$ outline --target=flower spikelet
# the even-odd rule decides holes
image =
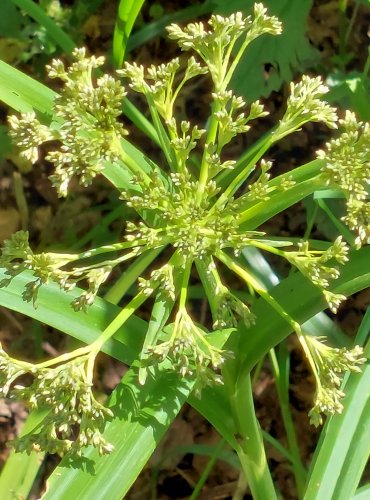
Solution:
[[[100,454],[112,452],[112,447],[103,437],[101,433],[104,428],[106,420],[112,417],[112,412],[96,401],[91,390],[91,385],[86,378],[85,368],[86,358],[81,357],[55,368],[40,369],[36,371],[34,380],[30,387],[14,386],[14,396],[22,400],[31,408],[46,408],[50,411],[40,425],[35,431],[17,439],[13,443],[17,451],[23,451],[42,450],[63,455],[68,452],[79,455],[82,448],[91,445],[97,448]]]
[[[46,158],[55,165],[55,172],[50,178],[61,196],[66,196],[71,178],[76,175],[84,186],[90,184],[92,180],[102,169],[105,162],[119,161],[120,139],[127,133],[118,119],[121,112],[121,105],[125,92],[119,82],[107,74],[94,82],[93,71],[104,63],[104,57],[87,57],[84,49],[77,49],[72,53],[75,61],[67,70],[61,60],[54,60],[48,68],[49,77],[61,79],[64,83],[61,93],[54,100],[54,110],[57,122],[51,130],[42,125],[33,114],[22,115],[20,119],[11,116],[10,121],[13,137],[25,156],[35,162],[38,157],[38,146],[52,139],[57,141],[61,144],[59,149],[49,152]]]
[[[345,394],[340,388],[344,374],[348,371],[356,373],[361,372],[360,365],[366,362],[366,358],[363,355],[363,349],[357,345],[353,349],[341,348],[333,348],[328,346],[322,342],[316,337],[305,335],[305,340],[311,354],[311,362],[315,375],[317,386],[315,397],[314,406],[309,413],[311,423],[316,426],[322,424],[322,414],[329,415],[333,415],[336,413],[342,413],[343,409],[342,399]]]
[[[304,124],[308,122],[322,122],[331,128],[337,128],[337,117],[336,110],[320,98],[329,91],[329,88],[323,84],[320,77],[311,77],[307,75],[303,75],[300,82],[290,84],[290,96],[287,102],[287,109],[275,132],[275,140],[280,139],[293,131],[298,129]]]
[[[358,235],[356,242],[358,247],[370,237],[370,228],[369,203],[367,202],[370,176],[370,124],[357,121],[354,112],[347,111],[344,119],[338,121],[343,131],[339,136],[327,143],[325,149],[317,152],[317,156],[325,162],[322,171],[327,183],[339,187],[347,197],[347,214],[344,219],[351,229],[356,231]]]

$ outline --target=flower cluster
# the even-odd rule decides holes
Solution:
[[[299,243],[299,252],[285,252],[284,255],[286,259],[296,267],[317,286],[321,289],[327,301],[330,308],[333,312],[337,312],[338,307],[343,300],[345,300],[345,296],[339,294],[335,294],[327,290],[331,280],[338,278],[340,274],[338,269],[331,264],[335,261],[340,264],[344,264],[348,259],[348,246],[343,242],[342,237],[338,237],[333,244],[325,251],[315,251],[309,250],[308,242]]]
[[[347,215],[343,218],[350,228],[357,232],[356,244],[358,248],[370,238],[370,204],[368,200],[370,172],[370,125],[357,120],[353,112],[347,111],[344,119],[338,121],[343,131],[340,136],[327,143],[325,149],[317,152],[317,156],[324,161],[323,174],[328,185],[338,186],[347,198]]]
[[[205,331],[195,324],[185,309],[180,309],[177,314],[173,325],[168,325],[171,330],[169,341],[168,340],[148,349],[151,356],[152,361],[163,362],[166,358],[170,357],[174,366],[182,376],[191,376],[195,374],[198,385],[198,390],[202,386],[214,383],[221,383],[222,379],[213,372],[221,367],[225,360],[231,354],[213,346],[208,342]],[[211,367],[213,371],[209,370]]]
[[[299,130],[302,125],[308,122],[322,122],[331,128],[338,128],[336,123],[338,119],[336,110],[320,98],[330,90],[322,82],[320,77],[313,78],[303,74],[302,80],[297,84],[292,82],[290,85],[290,97],[288,98],[286,111],[277,128],[275,134],[275,140],[278,140],[295,130]]]
[[[224,152],[235,137],[248,131],[252,121],[267,114],[260,102],[247,103],[228,88],[232,75],[246,48],[255,38],[263,34],[279,35],[282,24],[260,4],[255,4],[254,16],[244,17],[241,12],[225,17],[213,15],[208,23],[192,23],[183,28],[172,24],[168,29],[170,38],[176,40],[182,50],[196,52],[185,61],[182,55],[166,64],[146,68],[129,62],[117,73],[127,81],[126,87],[145,96],[165,163],[159,166],[141,154],[129,154],[136,149],[123,138],[127,133],[119,119],[125,90],[117,79],[107,75],[95,78],[94,73],[104,62],[103,58],[87,57],[83,49],[75,50],[73,64],[68,68],[58,59],[49,66],[49,77],[61,79],[64,85],[54,104],[54,120],[48,128],[33,115],[10,118],[12,136],[27,158],[37,161],[39,144],[56,140],[61,146],[46,156],[56,166],[52,181],[61,196],[66,195],[72,177],[76,175],[85,186],[109,163],[124,171],[126,182],[118,187],[121,198],[136,214],[126,224],[125,240],[77,254],[34,253],[29,246],[27,233],[19,232],[5,243],[0,263],[11,277],[27,268],[37,278],[27,285],[24,299],[34,301],[39,287],[51,279],[67,291],[85,279],[89,288],[71,304],[77,311],[90,305],[113,267],[139,255],[146,250],[173,248],[168,262],[138,281],[139,292],[121,312],[126,319],[151,295],[164,311],[163,320],[158,320],[154,309],[141,357],[142,367],[167,360],[181,375],[195,377],[197,390],[208,383],[220,382],[219,370],[228,354],[220,345],[214,346],[212,334],[201,327],[191,318],[187,308],[189,286],[196,268],[209,302],[214,329],[228,335],[241,320],[248,327],[255,319],[247,303],[224,284],[223,272],[234,273],[254,292],[273,303],[273,299],[253,275],[238,259],[242,248],[252,246],[285,258],[322,291],[331,309],[335,312],[344,297],[329,291],[330,281],[340,275],[336,265],[346,263],[348,248],[339,237],[326,251],[311,250],[306,241],[290,252],[279,249],[293,243],[265,238],[263,232],[248,229],[248,209],[255,213],[262,202],[292,188],[296,181],[287,174],[279,184],[272,179],[273,163],[261,157],[274,142],[298,130],[309,121],[321,122],[336,129],[337,117],[335,109],[321,99],[328,90],[319,77],[303,76],[300,82],[291,84],[286,112],[275,128],[238,161],[230,160],[230,152]],[[91,350],[53,364],[30,365],[12,360],[3,353],[0,362],[3,391],[7,392],[16,378],[25,373],[33,374],[34,382],[27,388],[14,387],[13,392],[32,406],[46,406],[51,409],[38,434],[33,434],[19,446],[29,450],[38,446],[62,453],[93,443],[102,454],[111,450],[100,434],[109,412],[96,402],[91,392],[93,359]],[[348,197],[348,214],[345,219],[350,227],[357,230],[359,241],[364,243],[369,235],[369,205],[366,201],[369,175],[369,126],[359,123],[350,114],[340,123],[346,131],[317,154],[325,163],[318,182],[341,189]],[[319,381],[316,408],[312,413],[314,423],[320,421],[319,412],[341,411],[338,373],[357,369],[362,360],[359,350],[337,350],[306,340],[306,351]],[[208,73],[212,84],[211,114],[207,123],[193,124],[176,118],[176,101],[185,84],[191,79]],[[116,332],[114,321],[96,342],[95,350]],[[277,311],[295,328],[295,321],[275,302]],[[175,321],[167,325],[173,310]]]
[[[39,409],[45,411],[45,417],[33,431],[16,439],[13,443],[17,451],[26,451],[41,450],[62,455],[68,452],[79,455],[82,448],[92,444],[102,454],[110,453],[113,447],[103,438],[102,433],[106,421],[113,416],[112,412],[96,401],[92,393],[91,373],[89,373],[89,355],[80,356],[58,366],[48,367],[48,362],[35,365],[14,359],[7,355],[0,346],[0,365],[1,395],[19,399],[32,409]],[[12,384],[23,374],[30,374],[33,378],[33,382],[27,387]],[[53,360],[54,366],[57,360]]]
[[[340,388],[344,374],[349,371],[357,373],[361,371],[360,365],[366,362],[362,347],[356,346],[350,350],[343,348],[332,348],[320,341],[318,337],[312,337],[305,334],[304,341],[309,351],[308,357],[315,376],[317,386],[314,403],[314,407],[310,410],[309,415],[311,423],[316,426],[322,424],[322,414],[329,415],[343,412],[343,405],[341,401],[345,394]]]
[[[170,38],[177,41],[178,45],[184,50],[194,50],[200,57],[208,67],[211,76],[216,90],[223,90],[229,82],[232,74],[233,65],[230,66],[232,51],[238,39],[244,35],[244,39],[242,43],[242,52],[256,38],[266,33],[274,35],[280,34],[282,29],[281,24],[276,17],[266,15],[267,10],[262,4],[258,3],[254,7],[254,19],[251,15],[245,19],[240,11],[228,17],[223,17],[219,15],[212,15],[209,21],[210,30],[206,29],[203,23],[192,23],[188,25],[183,29],[177,25],[173,24],[167,28]]]
[[[64,84],[61,94],[56,97],[54,108],[56,122],[52,128],[46,127],[40,123],[34,114],[27,115],[19,119],[15,116],[10,117],[11,135],[28,159],[34,162],[38,159],[38,148],[42,143],[52,140],[60,142],[60,149],[49,152],[46,158],[54,164],[55,172],[50,178],[61,196],[66,196],[70,181],[74,175],[79,177],[82,185],[87,186],[102,169],[105,162],[120,162],[120,139],[127,133],[118,119],[121,112],[122,101],[125,92],[119,81],[108,75],[98,78],[95,83],[93,79],[93,70],[103,65],[104,57],[86,57],[85,49],[77,49],[72,53],[75,61],[67,70],[61,60],[54,60],[48,68],[49,77],[62,79]]]
[[[62,254],[51,252],[35,254],[29,246],[29,235],[27,231],[19,231],[5,241],[0,259],[0,265],[6,269],[9,276],[0,282],[0,288],[8,285],[12,278],[24,270],[31,270],[36,280],[27,282],[22,298],[27,301],[32,301],[36,307],[38,290],[42,285],[52,281],[56,283],[65,291],[69,291],[76,287],[81,281],[87,282],[88,289],[72,301],[72,305],[75,310],[85,310],[87,306],[92,304],[102,284],[106,281],[114,267],[131,257],[138,255],[141,251],[140,247],[136,246],[135,250],[118,257],[89,264],[83,263],[88,259],[93,258],[101,253],[110,252],[126,247],[125,243],[107,246],[78,254]]]

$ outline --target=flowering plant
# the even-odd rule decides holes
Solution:
[[[233,73],[249,43],[263,34],[278,36],[283,28],[278,19],[268,15],[262,4],[256,4],[253,16],[244,17],[239,12],[227,17],[213,15],[207,24],[194,22],[183,28],[172,24],[168,29],[169,37],[177,42],[182,51],[195,53],[187,59],[178,57],[166,64],[146,68],[129,62],[117,72],[129,88],[145,97],[164,159],[160,166],[143,155],[139,161],[131,155],[126,129],[120,121],[121,105],[126,92],[118,78],[106,75],[96,78],[94,71],[105,63],[102,57],[88,57],[84,48],[73,51],[74,62],[67,68],[61,60],[54,60],[48,68],[49,76],[63,81],[63,88],[54,103],[54,120],[48,127],[33,113],[10,117],[9,121],[13,138],[25,157],[34,162],[38,159],[40,144],[59,143],[45,158],[56,167],[50,179],[61,197],[67,195],[73,177],[85,187],[110,164],[127,179],[125,187],[116,186],[123,202],[133,209],[132,219],[127,221],[124,240],[78,253],[33,252],[29,244],[27,232],[20,231],[5,242],[0,263],[7,271],[8,278],[1,283],[3,287],[24,270],[31,270],[35,279],[26,284],[22,298],[37,305],[37,293],[42,285],[54,280],[66,292],[85,281],[89,288],[71,302],[78,315],[89,307],[114,268],[131,260],[137,262],[144,257],[151,261],[162,251],[161,263],[143,277],[138,275],[138,292],[93,344],[36,365],[13,359],[1,349],[2,394],[19,398],[34,408],[47,408],[51,411],[37,431],[15,441],[16,449],[41,449],[54,453],[80,453],[84,446],[93,445],[103,454],[113,451],[101,433],[112,413],[95,400],[92,393],[94,361],[101,348],[150,296],[153,300],[152,316],[141,353],[137,380],[144,385],[154,365],[164,363],[183,377],[194,377],[197,395],[208,384],[228,383],[238,353],[232,348],[238,324],[251,325],[256,321],[248,303],[237,296],[226,283],[225,277],[232,273],[247,287],[262,297],[283,317],[297,335],[314,373],[317,389],[310,416],[313,424],[321,424],[323,414],[330,415],[342,411],[341,377],[348,370],[357,371],[365,359],[359,345],[350,350],[329,347],[318,337],[311,337],[268,291],[255,274],[241,263],[239,256],[243,249],[253,247],[284,259],[321,291],[328,307],[335,313],[345,296],[330,291],[330,283],[340,275],[340,266],[348,260],[348,245],[340,236],[323,250],[303,241],[297,244],[289,239],[264,234],[259,228],[262,213],[266,219],[314,191],[330,187],[341,191],[346,200],[347,212],[343,219],[356,234],[356,247],[366,243],[370,236],[369,205],[366,199],[370,169],[368,124],[358,122],[350,111],[339,121],[335,109],[322,99],[328,90],[319,77],[303,76],[299,83],[291,83],[285,113],[273,129],[236,160],[230,160],[227,147],[236,135],[248,132],[254,120],[267,115],[260,101],[248,104],[229,89]],[[262,158],[272,145],[309,122],[321,122],[338,132],[312,163],[273,178],[273,161]],[[176,118],[176,100],[186,83],[200,75],[208,75],[212,83],[211,113],[207,123],[195,124]],[[189,311],[189,285],[196,273],[207,297],[213,326],[209,328],[196,322]],[[33,376],[32,386],[26,387],[12,384],[25,372]],[[316,171],[315,181],[305,179],[306,170]]]

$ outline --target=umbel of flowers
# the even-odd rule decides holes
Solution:
[[[2,281],[2,287],[23,270],[30,270],[34,277],[25,287],[23,298],[36,304],[39,287],[53,280],[67,291],[84,281],[89,287],[72,304],[76,312],[89,306],[115,266],[135,258],[149,250],[167,248],[168,261],[145,278],[139,278],[138,293],[122,311],[122,323],[152,295],[154,303],[165,302],[168,315],[174,310],[174,322],[162,332],[165,322],[147,336],[141,356],[140,383],[144,383],[150,364],[167,362],[183,376],[196,377],[198,393],[205,384],[223,383],[218,371],[229,354],[212,343],[212,333],[193,321],[188,311],[188,288],[191,272],[196,269],[209,301],[214,330],[233,330],[240,321],[249,326],[255,319],[248,306],[229,289],[223,279],[224,272],[233,273],[280,312],[298,335],[315,375],[317,391],[310,419],[317,425],[324,415],[342,411],[341,377],[346,370],[357,371],[363,362],[362,349],[335,349],[306,334],[298,323],[286,313],[252,273],[239,264],[238,256],[243,248],[254,247],[275,254],[286,260],[321,290],[330,308],[335,312],[344,297],[329,291],[330,282],[339,276],[338,266],[347,260],[348,247],[340,237],[324,250],[311,249],[306,241],[298,244],[268,236],[249,223],[250,215],[258,204],[295,188],[295,181],[289,173],[275,181],[271,178],[272,162],[262,158],[269,146],[309,122],[321,122],[336,130],[338,122],[336,111],[321,98],[328,90],[319,77],[303,76],[300,82],[291,84],[285,113],[261,148],[244,160],[232,161],[226,147],[236,135],[248,132],[254,120],[267,114],[259,101],[248,104],[229,88],[232,75],[248,45],[263,34],[280,35],[282,28],[277,18],[269,16],[262,4],[255,4],[254,15],[245,17],[239,12],[227,17],[213,15],[207,23],[192,23],[183,28],[172,24],[168,29],[169,35],[190,57],[176,58],[164,65],[145,67],[129,62],[118,73],[132,90],[145,96],[164,157],[161,167],[149,160],[145,168],[128,154],[125,129],[120,120],[122,100],[126,92],[119,79],[108,75],[95,78],[94,71],[105,63],[102,57],[88,57],[84,49],[74,50],[74,62],[67,68],[61,60],[54,60],[48,68],[49,76],[62,80],[63,86],[54,103],[54,120],[50,126],[43,125],[34,113],[10,117],[11,135],[24,156],[33,162],[39,159],[39,146],[53,140],[54,147],[45,158],[55,166],[51,179],[60,196],[66,196],[73,177],[86,187],[109,163],[125,172],[131,182],[120,193],[123,202],[136,211],[137,216],[127,223],[123,241],[77,253],[36,253],[30,248],[27,232],[20,231],[5,242],[0,264],[7,269],[8,279]],[[116,332],[117,327],[107,328],[93,344],[37,365],[16,360],[0,350],[1,394],[21,399],[33,408],[49,408],[48,416],[32,434],[14,441],[17,449],[41,449],[62,454],[67,452],[80,453],[83,447],[92,444],[103,454],[112,451],[100,433],[111,412],[95,400],[92,392],[94,360],[104,342]],[[350,112],[338,124],[344,131],[317,153],[322,165],[321,184],[342,190],[347,200],[347,214],[343,219],[356,234],[357,247],[367,241],[370,235],[367,193],[370,166],[369,155],[370,134],[368,125],[357,121]],[[186,83],[200,75],[208,75],[213,86],[210,116],[207,123],[195,124],[176,118],[176,100]],[[17,379],[26,372],[34,377],[29,387],[16,385]]]

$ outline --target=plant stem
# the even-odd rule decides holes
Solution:
[[[211,144],[215,143],[217,135],[218,127],[218,122],[214,114],[219,111],[219,107],[217,103],[213,101],[209,125],[208,132],[205,145],[200,169],[198,189],[197,194],[197,200],[199,204],[202,199],[203,192],[208,180],[209,172],[209,166],[207,158],[207,147]]]
[[[117,304],[127,292],[137,278],[153,261],[165,247],[159,247],[148,251],[140,255],[135,261],[119,278],[110,288],[103,298],[113,304]]]
[[[271,135],[263,145],[244,167],[242,171],[233,179],[222,194],[217,200],[214,205],[211,209],[211,212],[215,207],[221,206],[233,196],[237,190],[241,185],[248,177],[255,167],[256,163],[269,148],[273,142]]]
[[[225,367],[224,373],[225,386],[230,395],[230,401],[237,432],[238,446],[236,450],[244,473],[252,493],[254,500],[273,500],[277,498],[270,472],[268,466],[263,443],[263,439],[259,423],[255,414],[250,374],[246,373],[241,376],[234,382],[231,372]]]
[[[192,259],[186,259],[185,264],[184,270],[182,278],[179,301],[179,310],[183,310],[182,309],[186,310],[186,302],[188,291],[188,286],[190,275],[192,265],[193,261]]]
[[[115,334],[120,327],[124,324],[135,311],[139,307],[147,300],[149,296],[142,289],[121,311],[96,340],[90,345],[92,353],[97,353],[101,348],[104,343]]]
[[[221,439],[214,448],[213,452],[199,479],[189,499],[190,500],[195,500],[198,496],[207,480],[210,473],[221,451],[225,444],[225,439]]]

